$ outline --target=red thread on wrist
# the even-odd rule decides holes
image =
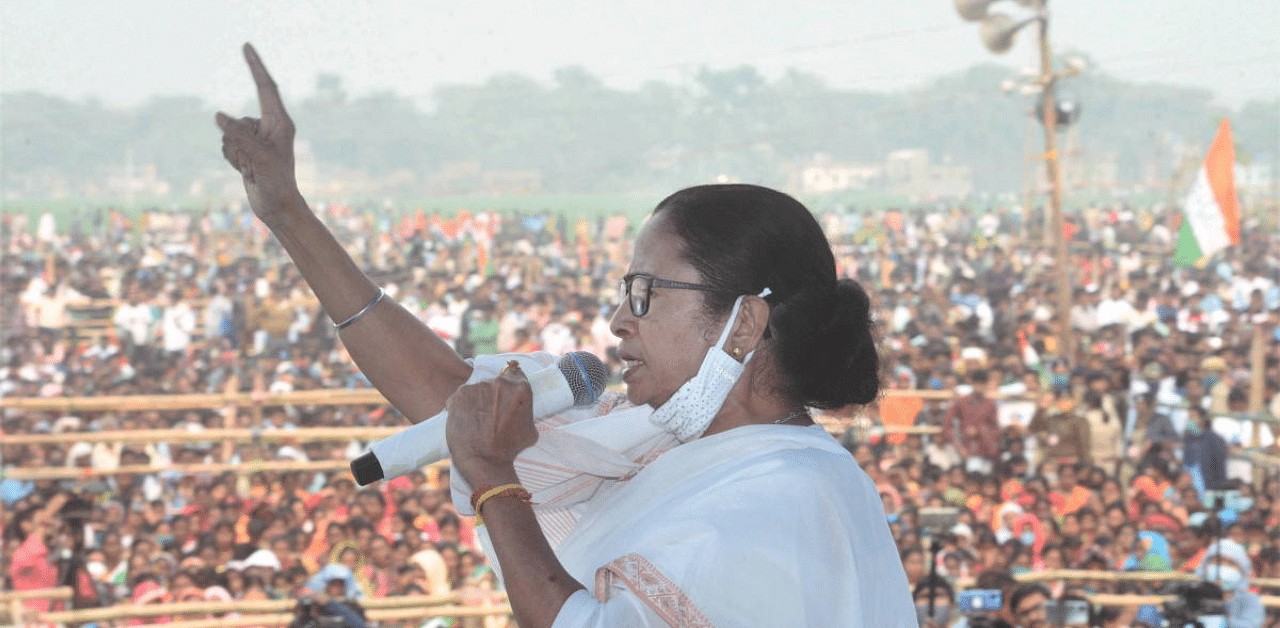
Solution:
[[[516,497],[527,505],[533,506],[532,494],[520,484],[506,484],[495,487],[490,485],[483,485],[474,491],[471,497],[472,510],[475,514],[476,527],[484,525],[481,510],[485,502],[491,499],[503,497]]]

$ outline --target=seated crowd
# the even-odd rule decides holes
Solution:
[[[1176,268],[1168,260],[1170,230],[1157,212],[1116,207],[1074,213],[1070,338],[1055,327],[1052,285],[1060,272],[1018,210],[923,207],[904,212],[829,213],[825,218],[842,272],[863,282],[877,301],[888,394],[871,406],[833,412],[821,417],[877,484],[925,625],[1046,625],[1046,606],[1105,593],[1172,592],[1175,581],[1020,577],[1067,568],[1114,572],[1182,572],[1221,583],[1237,626],[1280,625],[1280,616],[1266,615],[1259,594],[1280,594],[1280,486],[1274,418],[1280,409],[1280,243],[1262,229],[1204,268]],[[448,468],[436,467],[360,489],[341,464],[359,454],[368,442],[310,440],[289,435],[301,428],[402,426],[393,408],[306,403],[206,410],[3,410],[4,434],[86,434],[80,442],[0,445],[7,469],[94,469],[57,480],[0,480],[5,591],[69,584],[77,593],[70,605],[306,598],[334,615],[362,614],[360,599],[456,593],[465,604],[501,603],[500,585],[474,538],[473,523],[450,504]],[[18,215],[10,215],[0,297],[0,395],[9,399],[242,392],[265,394],[368,387],[317,305],[275,244],[241,229],[245,214],[222,210],[186,215],[96,215],[60,234],[33,236]],[[618,218],[594,221],[482,214],[451,220],[369,213],[331,205],[321,211],[372,276],[463,354],[589,350],[619,370],[607,322],[633,227]],[[103,442],[93,432],[166,429],[193,430],[252,428],[263,436],[248,442]],[[1087,626],[1158,626],[1162,608],[1136,604],[1092,605]],[[999,608],[961,613],[957,600],[971,590],[1000,590]],[[260,461],[335,462],[322,471],[253,469]],[[226,463],[238,469],[182,472],[167,466]],[[27,606],[44,611],[67,604],[30,599]],[[507,625],[502,616],[457,621]]]

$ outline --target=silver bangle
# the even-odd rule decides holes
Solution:
[[[336,330],[341,330],[350,325],[369,311],[380,301],[385,297],[385,291],[379,287],[377,294],[361,309],[349,318],[342,322],[333,324]]]

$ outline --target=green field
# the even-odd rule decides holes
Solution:
[[[527,214],[564,213],[568,218],[606,216],[622,214],[638,222],[665,196],[666,192],[656,193],[570,194],[450,195],[411,199],[353,201],[353,206],[369,208],[389,208],[393,214],[399,215],[420,210],[450,217],[462,210],[506,213],[519,212]],[[65,226],[78,213],[85,215],[98,211],[120,210],[129,215],[152,209],[200,211],[207,207],[217,207],[240,200],[166,197],[158,198],[136,199],[128,206],[123,199],[20,199],[3,201],[0,207],[5,212],[29,214],[33,223],[40,214],[47,211],[53,213],[60,226]],[[911,205],[903,198],[879,193],[847,192],[834,194],[802,196],[801,200],[816,212],[853,208],[873,210]]]
[[[450,217],[462,210],[473,212],[493,210],[502,213],[520,212],[525,214],[562,213],[568,218],[625,215],[633,222],[639,222],[665,196],[666,192],[655,193],[571,194],[446,195],[414,199],[374,199],[352,201],[353,206],[371,209],[389,208],[394,216],[421,210]],[[35,219],[45,211],[52,212],[62,228],[78,213],[86,215],[96,211],[121,210],[130,216],[144,210],[198,210],[244,201],[240,199],[185,198],[167,197],[135,200],[126,207],[124,199],[23,199],[3,201],[0,207],[4,212],[29,214],[34,228]],[[881,192],[844,191],[818,195],[802,195],[798,198],[816,213],[854,211],[879,211],[891,208],[907,210],[938,207],[938,202],[912,202],[903,197]],[[1150,193],[1120,197],[1082,192],[1068,195],[1065,203],[1068,210],[1095,203],[1105,205],[1125,202],[1134,207],[1147,207],[1168,199],[1166,195]],[[1028,202],[1025,198],[1006,195],[1001,197],[983,197],[970,200],[964,204],[981,211],[993,206]],[[1042,196],[1029,199],[1030,210],[1042,206],[1046,199]]]

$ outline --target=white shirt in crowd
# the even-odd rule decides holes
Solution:
[[[193,309],[184,301],[179,301],[165,308],[161,321],[161,332],[162,348],[168,352],[178,352],[185,351],[191,344],[193,334],[196,328],[196,315]]]

